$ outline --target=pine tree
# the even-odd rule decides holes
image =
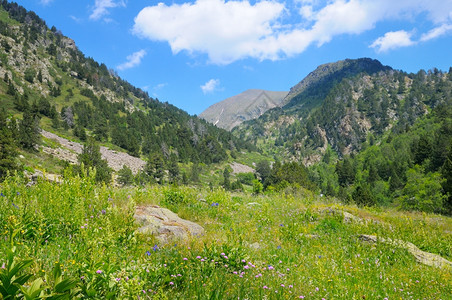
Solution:
[[[0,182],[6,176],[8,171],[11,172],[19,168],[16,162],[16,158],[18,154],[16,147],[15,141],[13,136],[12,131],[8,125],[6,117],[6,113],[3,108],[0,112]]]
[[[223,172],[223,181],[222,185],[226,190],[230,190],[231,186],[230,179],[230,172],[229,167],[226,167]]]
[[[446,201],[446,209],[450,212],[448,213],[452,213],[452,143],[448,155],[441,169],[441,174],[444,181],[442,184],[442,187],[445,193],[448,197]]]
[[[93,138],[89,137],[84,145],[82,152],[78,158],[80,166],[83,164],[85,170],[89,170],[89,168],[96,168],[96,173],[95,180],[98,182],[102,182],[109,183],[111,180],[111,170],[108,166],[107,161],[102,158],[100,151],[100,147]]]
[[[35,148],[33,147],[40,142],[40,136],[39,119],[37,115],[32,113],[30,110],[26,110],[23,114],[23,118],[19,124],[19,142],[22,148],[27,150],[31,150]]]
[[[176,184],[179,180],[180,170],[177,162],[177,158],[173,153],[170,157],[170,161],[168,166],[169,180],[171,184]]]

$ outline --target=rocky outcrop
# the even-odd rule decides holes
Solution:
[[[168,209],[153,205],[145,205],[136,207],[135,219],[140,226],[137,231],[144,234],[150,234],[154,236],[163,243],[167,243],[173,240],[185,240],[192,236],[201,236],[205,232],[203,227],[193,222],[181,218],[176,214]]]
[[[418,248],[412,243],[400,240],[387,238],[378,237],[374,235],[360,235],[359,238],[364,241],[369,242],[375,243],[379,242],[391,245],[398,248],[403,248],[407,250],[415,257],[418,262],[426,265],[435,267],[440,268],[448,268],[452,270],[452,262],[449,261],[438,255],[423,251]]]
[[[77,155],[82,153],[83,147],[80,143],[71,141],[49,132],[42,130],[41,133],[44,137],[57,141],[62,147],[55,148],[43,147],[43,152],[50,154],[62,160],[66,160],[71,163],[77,163]],[[100,150],[103,159],[107,160],[109,167],[116,171],[122,169],[124,165],[128,166],[134,174],[138,173],[144,166],[146,162],[140,158],[134,157],[126,153],[114,151],[102,146],[101,145]]]

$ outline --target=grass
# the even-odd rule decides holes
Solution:
[[[14,255],[17,261],[32,259],[33,263],[22,273],[31,275],[24,287],[39,279],[47,279],[40,292],[42,297],[57,293],[51,275],[59,265],[62,279],[76,282],[64,292],[68,297],[95,298],[194,299],[295,299],[301,297],[308,299],[412,299],[448,299],[452,290],[451,270],[433,268],[419,264],[407,251],[384,244],[367,244],[356,238],[360,234],[371,234],[410,241],[423,250],[439,254],[448,260],[452,259],[452,219],[442,216],[383,210],[371,210],[342,205],[331,199],[320,198],[308,191],[300,190],[279,194],[255,196],[248,194],[226,192],[220,188],[210,191],[197,188],[179,187],[114,188],[94,185],[92,179],[71,178],[59,184],[42,181],[31,187],[26,187],[20,178],[11,177],[0,185],[0,220],[2,235],[0,242],[0,264],[6,263],[6,253],[15,247]],[[159,243],[154,237],[137,234],[133,217],[134,209],[137,204],[157,204],[172,209],[182,217],[197,222],[207,230],[204,236],[165,245]],[[343,210],[380,222],[345,223],[339,210]]]

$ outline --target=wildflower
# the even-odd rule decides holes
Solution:
[[[225,256],[225,253],[222,253],[219,255],[224,256]]]
[[[189,259],[185,257],[184,256],[183,260],[186,261]]]
[[[15,193],[18,195],[20,195],[20,192]]]
[[[84,229],[86,227],[82,226],[81,225],[81,229]]]
[[[275,268],[273,266],[269,265],[268,268],[268,270],[273,270]]]
[[[6,196],[2,193],[0,193],[1,198],[2,197],[4,197]]]
[[[174,282],[169,282],[170,285],[174,285]]]
[[[246,265],[245,264],[244,269],[249,269],[249,267],[250,266]]]
[[[281,287],[285,287],[285,285],[283,284],[281,284]]]
[[[280,244],[278,247],[277,245],[277,249],[281,249],[281,248]]]
[[[115,280],[119,282],[121,279],[122,278],[115,278],[117,279]]]
[[[177,274],[178,278],[179,277],[183,276],[181,274]]]
[[[268,287],[267,286],[263,286],[263,289],[268,289]]]
[[[203,262],[206,260],[202,259],[199,261]]]
[[[241,263],[242,261],[242,263],[246,263],[246,260],[242,259]]]
[[[225,259],[228,259],[228,256],[224,256]]]
[[[96,273],[98,274],[102,274],[103,273],[102,270],[97,270]]]
[[[305,297],[301,295],[300,297],[299,295],[299,299],[304,299]]]
[[[146,255],[150,256],[152,254],[148,251],[146,251]]]
[[[198,256],[195,258],[200,259],[201,259],[201,256]]]
[[[239,273],[236,271],[234,271],[233,274],[237,275]]]
[[[141,291],[145,294],[147,292],[144,290]]]
[[[160,248],[156,245],[154,245],[153,250],[156,251]]]
[[[317,291],[319,291],[319,288],[317,287],[314,289]]]
[[[101,214],[104,215],[106,214],[106,210],[104,209],[102,209]]]
[[[19,207],[15,204],[12,202],[12,206],[17,209],[19,209]]]

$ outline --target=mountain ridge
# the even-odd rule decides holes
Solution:
[[[239,125],[244,121],[253,119],[258,117],[270,109],[283,105],[284,98],[287,94],[287,92],[276,92],[258,89],[249,89],[237,95],[228,98],[212,105],[202,112],[199,116],[209,122],[221,128],[228,130],[230,130]]]

